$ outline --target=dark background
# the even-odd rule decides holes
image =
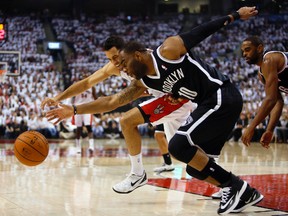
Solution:
[[[80,15],[82,13],[93,15],[110,14],[108,15],[123,13],[133,15],[161,15],[167,13],[178,13],[178,6],[181,1],[173,0],[163,1],[165,0],[0,0],[2,14],[9,13],[15,13],[36,12],[38,13],[47,10],[51,13],[61,13],[70,14],[74,16]],[[281,13],[282,11],[287,12],[288,4],[288,0],[215,0],[203,1],[199,0],[197,2],[201,8],[200,13],[203,13],[211,15],[216,14],[222,14],[245,5],[250,6],[255,5],[264,12]],[[192,13],[191,9],[187,8],[180,12],[187,13]],[[185,3],[189,4],[189,0],[186,0]],[[193,0],[190,0],[192,5]]]

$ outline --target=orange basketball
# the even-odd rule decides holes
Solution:
[[[19,135],[16,140],[14,144],[14,153],[17,159],[23,164],[29,166],[35,166],[41,163],[45,160],[48,155],[49,151],[49,147],[47,139],[40,133],[36,131],[26,131]]]

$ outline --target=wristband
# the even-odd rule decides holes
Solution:
[[[226,25],[234,21],[235,20],[240,19],[240,14],[236,11],[234,12],[233,12],[230,14],[228,16],[230,20],[225,22],[224,25]]]
[[[72,105],[73,109],[74,116],[75,115],[77,114],[77,109],[76,105]]]
[[[232,12],[231,14],[234,20],[232,21],[239,19],[240,19],[240,15],[238,11],[234,11],[236,12]]]

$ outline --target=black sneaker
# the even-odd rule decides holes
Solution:
[[[255,189],[253,187],[252,191],[253,190],[252,194],[248,200],[246,201],[240,200],[240,201],[234,210],[233,210],[230,212],[237,213],[238,213],[242,211],[248,207],[256,204],[260,202],[265,197]]]
[[[227,214],[233,211],[239,203],[240,202],[240,198],[245,191],[247,187],[247,182],[239,179],[239,180],[233,182],[233,185],[230,187],[224,187],[222,190],[222,195],[219,207],[217,212],[221,215],[223,214]]]

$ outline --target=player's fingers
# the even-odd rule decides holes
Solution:
[[[270,147],[270,143],[268,142],[262,142],[264,141],[260,142],[263,147],[267,149]]]
[[[243,138],[242,141],[245,146],[249,147],[250,143],[247,139]]]
[[[56,121],[52,124],[56,125],[63,120],[60,118],[58,118],[57,121]]]

